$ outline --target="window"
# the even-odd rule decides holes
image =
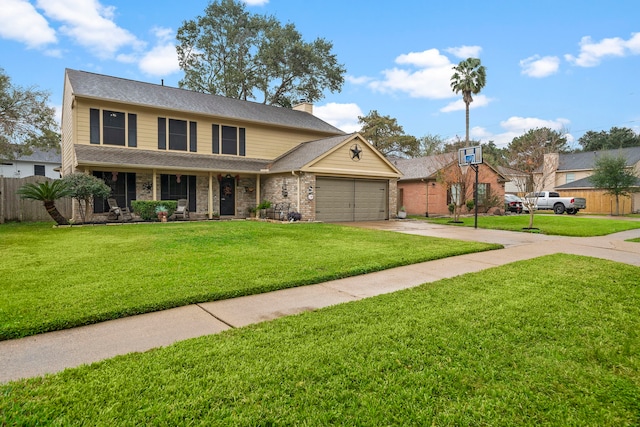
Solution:
[[[137,147],[137,115],[133,114],[108,110],[102,110],[102,122],[101,124],[100,110],[91,108],[89,116],[89,121],[90,131],[89,140],[90,144],[101,144],[110,145],[125,146],[127,138],[129,147]],[[128,124],[126,122],[128,117]]]
[[[169,150],[187,151],[187,122],[183,120],[169,119]]]
[[[45,170],[45,166],[43,165],[34,165],[34,175],[39,176],[44,176],[46,175]]]
[[[477,195],[478,205],[480,206],[484,206],[487,202],[489,194],[490,188],[490,184],[486,183],[478,183],[477,191]]]
[[[229,126],[213,124],[212,127],[212,153],[217,154],[221,154],[246,156],[246,129]]]
[[[460,204],[462,195],[461,186],[460,184],[453,184],[450,188],[448,193],[447,202],[449,204],[453,203],[456,204]]]
[[[570,183],[575,181],[575,173],[567,173],[566,176],[566,183]]]
[[[112,145],[125,146],[125,113],[107,110],[103,110],[103,144],[108,145]]]

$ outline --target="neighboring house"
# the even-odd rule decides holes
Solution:
[[[131,206],[131,200],[167,200],[188,199],[189,209],[196,216],[212,218],[214,214],[229,217],[246,217],[249,210],[264,199],[301,213],[302,220],[349,221],[387,219],[396,208],[398,170],[358,134],[347,134],[312,115],[312,105],[304,103],[291,109],[283,108],[69,69],[65,73],[62,113],[62,176],[78,171],[92,174],[105,180],[120,206]],[[97,199],[95,206],[96,213],[106,212],[109,207]]]
[[[32,154],[20,156],[13,160],[6,160],[0,159],[0,176],[11,178],[23,178],[31,176],[45,176],[52,179],[60,179],[61,156],[58,150],[50,150],[46,151],[40,149],[34,148]]]
[[[457,152],[410,159],[395,159],[391,161],[403,173],[403,177],[398,181],[398,206],[404,206],[409,215],[417,215],[434,216],[450,214],[448,206],[455,194],[455,189],[447,188],[439,177],[451,168],[459,168],[458,163]],[[491,196],[498,197],[501,207],[503,202],[505,178],[493,168],[487,164],[480,164],[478,175],[478,198],[481,211],[492,206],[486,206]],[[472,187],[475,182],[475,172],[469,167],[466,173],[470,175],[467,181]]]
[[[507,179],[505,183],[504,192],[507,194],[512,194],[520,196],[524,196],[525,193],[533,190],[529,188],[528,189],[527,180],[528,175],[517,170],[508,167],[498,166],[496,168],[499,173]]]
[[[545,156],[545,168],[550,172],[546,181],[544,190],[555,190],[563,196],[569,196],[584,197],[587,202],[587,208],[582,212],[591,213],[601,213],[610,214],[615,211],[615,197],[604,194],[605,190],[595,188],[589,179],[593,172],[597,156],[624,157],[627,167],[635,170],[636,174],[640,174],[640,146],[620,149],[591,152],[585,152],[562,154],[549,154]],[[640,212],[640,181],[638,191],[629,198],[622,198],[620,202],[620,214]]]

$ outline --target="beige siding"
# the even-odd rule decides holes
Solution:
[[[311,171],[319,173],[328,173],[367,176],[382,176],[397,177],[398,175],[391,166],[367,145],[358,140],[349,142],[340,147],[336,150],[316,162],[307,169]],[[352,154],[351,148],[356,142],[362,151],[360,161],[355,161],[351,159]]]
[[[212,154],[212,124],[242,127],[246,128],[246,158],[274,159],[303,142],[324,138],[330,135],[315,132],[296,130],[249,124],[236,121],[222,120],[212,117],[171,112],[156,109],[90,100],[77,100],[76,112],[77,120],[75,143],[80,144],[89,144],[89,112],[91,108],[112,110],[127,113],[137,113],[137,149],[157,150],[158,127],[157,123],[158,117],[197,122],[197,153],[204,154]]]
[[[71,87],[66,74],[65,76],[64,89],[62,107],[61,146],[61,154],[62,176],[72,173],[75,167],[74,153],[72,144],[74,139],[74,124],[77,122],[75,118],[77,110],[73,104],[74,100],[71,91]]]

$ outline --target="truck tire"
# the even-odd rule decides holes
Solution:
[[[565,206],[561,203],[556,203],[553,208],[554,213],[558,215],[559,215],[563,214],[565,210]]]
[[[579,212],[579,209],[572,209],[572,212],[567,211],[568,214],[575,215]]]

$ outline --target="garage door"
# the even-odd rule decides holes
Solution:
[[[316,219],[320,221],[333,222],[368,221],[387,219],[388,193],[388,181],[377,180],[328,178],[316,178]]]

